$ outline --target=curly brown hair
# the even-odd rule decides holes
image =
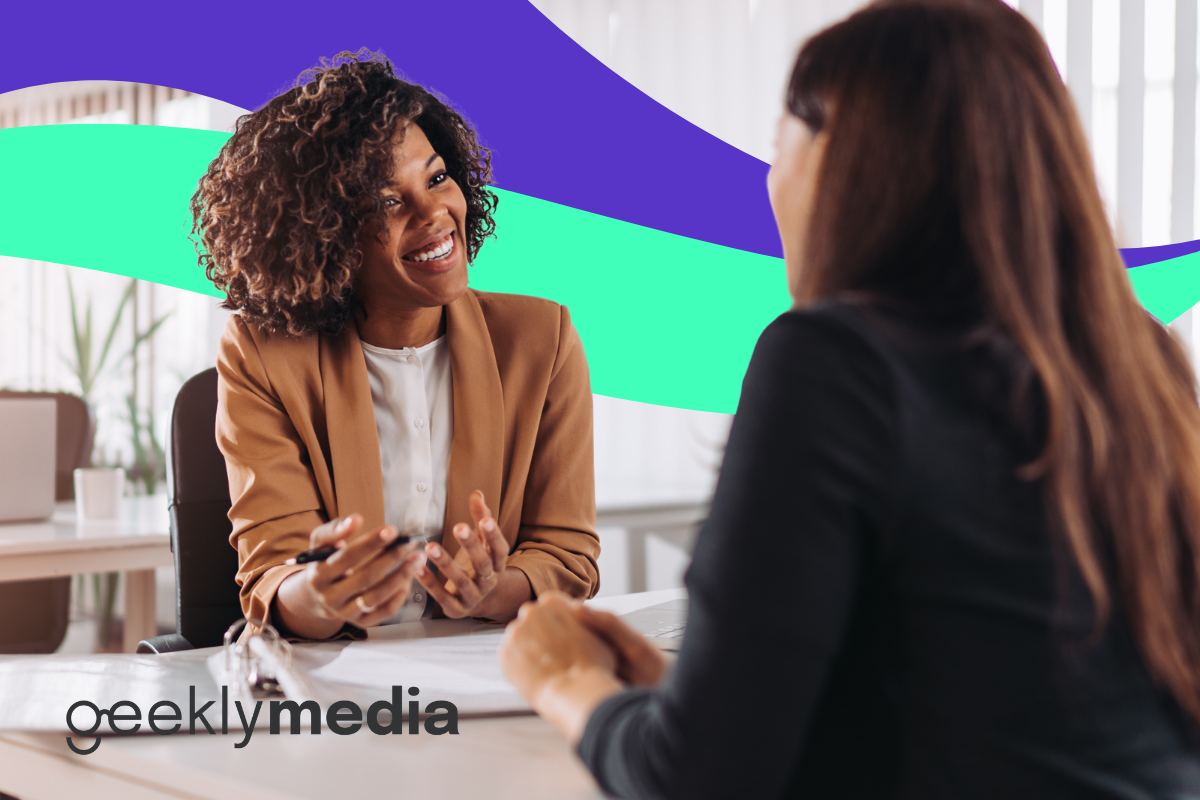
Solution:
[[[191,201],[194,242],[207,278],[227,294],[222,306],[269,331],[298,336],[340,332],[355,306],[353,283],[364,256],[359,244],[360,230],[384,223],[383,188],[390,182],[393,168],[393,136],[407,122],[418,125],[444,160],[448,174],[463,191],[467,205],[465,240],[468,259],[472,261],[485,239],[494,235],[497,196],[486,188],[493,183],[489,150],[480,144],[470,124],[442,98],[420,86],[401,80],[385,56],[366,50],[342,53],[301,74],[291,89],[238,120],[233,135],[209,167]]]

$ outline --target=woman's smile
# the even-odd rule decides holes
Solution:
[[[448,271],[456,266],[459,252],[456,235],[454,229],[444,233],[436,234],[402,256],[401,260],[407,265],[430,272],[439,273]]]

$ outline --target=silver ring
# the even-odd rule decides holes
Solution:
[[[377,606],[367,606],[364,601],[361,595],[355,599],[355,606],[365,615],[374,612],[377,608]]]

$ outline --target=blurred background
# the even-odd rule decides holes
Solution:
[[[163,492],[165,434],[174,397],[184,379],[214,364],[216,345],[227,315],[212,298],[118,276],[0,256],[0,389],[70,391],[86,397],[97,419],[94,464],[122,466],[131,474],[131,491],[150,494]],[[1197,184],[1197,0],[1022,0],[1014,4],[1042,30],[1055,61],[1074,97],[1091,144],[1101,190],[1121,247],[1151,246],[1191,240],[1200,224]],[[540,11],[591,55],[661,104],[719,139],[768,163],[790,63],[805,37],[865,4],[854,0],[533,0]],[[596,474],[602,545],[602,595],[680,586],[693,521],[701,516],[719,466],[730,416],[672,409],[595,395]],[[0,95],[0,127],[87,123],[164,125],[230,131],[242,108],[169,87],[102,81],[50,84]],[[95,595],[77,590],[71,628],[61,651],[84,652],[95,646]],[[159,626],[174,631],[174,573],[162,568],[157,580]],[[1171,326],[1194,351],[1191,311]],[[137,225],[116,209],[96,209],[113,217],[113,225]],[[71,203],[70,187],[64,187],[62,202]]]

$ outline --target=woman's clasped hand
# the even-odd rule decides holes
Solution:
[[[325,561],[310,562],[291,588],[311,601],[306,607],[319,609],[330,624],[351,623],[360,627],[375,625],[394,615],[407,599],[415,572],[425,563],[425,554],[419,551],[417,542],[393,546],[400,534],[394,526],[388,525],[373,531],[362,531],[363,519],[358,513],[326,523],[313,530],[309,541],[313,549],[333,544],[338,550]]]
[[[628,686],[652,687],[659,683],[667,669],[666,657],[637,632],[613,614],[591,608],[558,592],[551,592],[521,607],[516,619],[508,627],[499,654],[504,673],[535,710],[575,741],[581,737],[588,718],[598,704]]]

